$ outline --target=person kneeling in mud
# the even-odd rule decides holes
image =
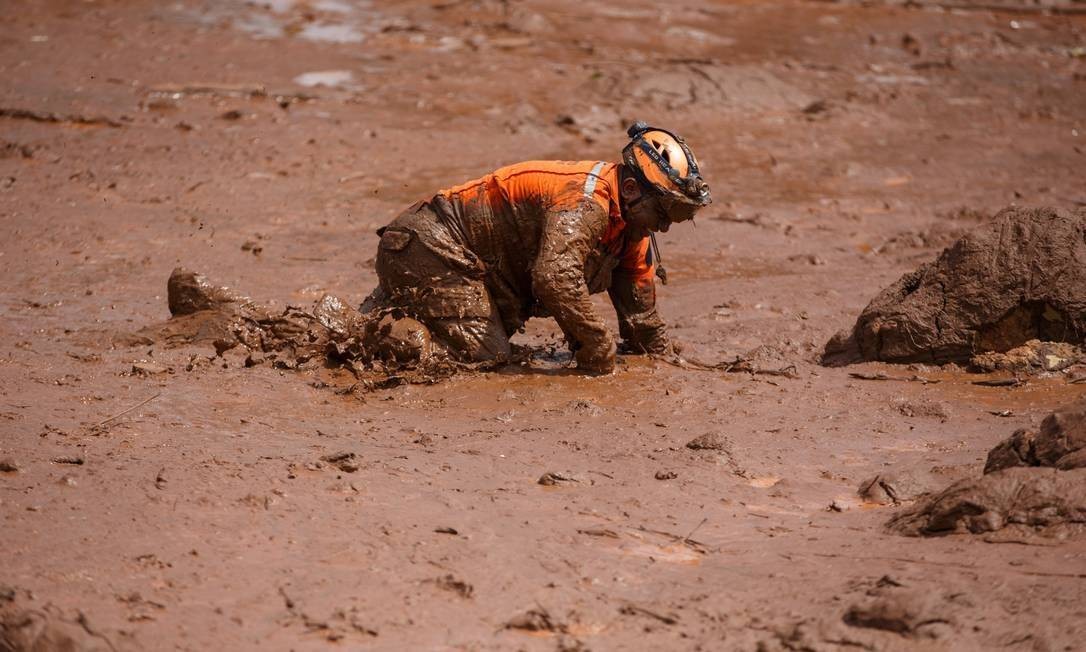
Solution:
[[[401,342],[431,342],[462,362],[500,362],[510,359],[510,336],[533,316],[553,316],[564,333],[580,369],[590,373],[610,373],[615,365],[616,341],[595,311],[588,295],[607,290],[617,314],[624,352],[659,353],[671,351],[665,325],[656,310],[652,232],[666,232],[672,223],[691,220],[698,209],[712,202],[709,188],[700,175],[696,159],[681,137],[638,121],[628,131],[631,140],[624,149],[621,164],[598,162],[529,161],[505,167],[478,179],[437,193],[429,200],[414,204],[377,232],[381,237],[376,262],[379,285],[360,307],[364,313],[402,313],[418,321],[405,328],[427,332],[395,332],[394,337]]]

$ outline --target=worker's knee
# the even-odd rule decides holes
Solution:
[[[465,318],[432,320],[433,337],[451,353],[465,362],[499,362],[508,361],[511,357],[511,346],[508,337],[500,323],[495,320],[487,318]]]

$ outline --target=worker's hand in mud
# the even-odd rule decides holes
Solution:
[[[578,370],[586,373],[599,375],[608,374],[614,371],[616,359],[616,347],[612,338],[608,337],[605,342],[592,346],[582,346],[576,349],[575,354]]]

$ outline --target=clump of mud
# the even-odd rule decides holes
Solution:
[[[842,611],[808,616],[799,621],[770,627],[770,638],[759,643],[758,649],[768,652],[804,650],[830,650],[857,649],[867,650],[958,649],[983,649],[975,633],[981,631],[975,624],[984,619],[987,605],[978,602],[965,586],[923,578],[885,575],[876,580],[860,583],[847,592],[834,597],[848,606]]]
[[[172,317],[168,322],[141,330],[139,336],[146,341],[161,342],[168,346],[208,343],[213,345],[217,355],[242,347],[246,366],[267,365],[282,369],[301,370],[326,367],[344,368],[351,372],[366,389],[391,386],[404,382],[433,382],[469,365],[455,362],[434,347],[423,329],[412,319],[394,310],[363,314],[332,295],[325,295],[307,310],[293,305],[280,311],[261,304],[229,288],[215,285],[198,273],[178,267],[172,272],[167,284],[168,303]]]
[[[1060,538],[1086,532],[1086,400],[1047,416],[1038,431],[1018,430],[989,453],[984,476],[959,481],[940,492],[923,498],[910,508],[892,518],[887,525],[890,531],[912,536],[964,533],[984,534],[1012,528],[1026,534]]]
[[[83,614],[79,613],[73,618],[53,605],[31,606],[30,593],[11,587],[0,586],[0,650],[16,652],[78,651],[85,652],[108,652],[116,649],[112,642],[94,629]]]
[[[834,367],[861,361],[948,363],[969,364],[986,352],[1005,353],[1032,340],[1083,344],[1086,329],[1086,208],[1070,212],[1052,208],[1028,209],[1005,208],[992,221],[970,232],[944,251],[935,261],[923,265],[880,293],[863,311],[852,329],[837,334],[826,344],[822,363]],[[999,367],[1000,361],[979,358],[979,366]]]

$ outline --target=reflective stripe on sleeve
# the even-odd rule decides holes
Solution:
[[[591,199],[598,181],[600,172],[605,165],[605,162],[597,162],[589,172],[584,185],[584,197],[587,199]]]

